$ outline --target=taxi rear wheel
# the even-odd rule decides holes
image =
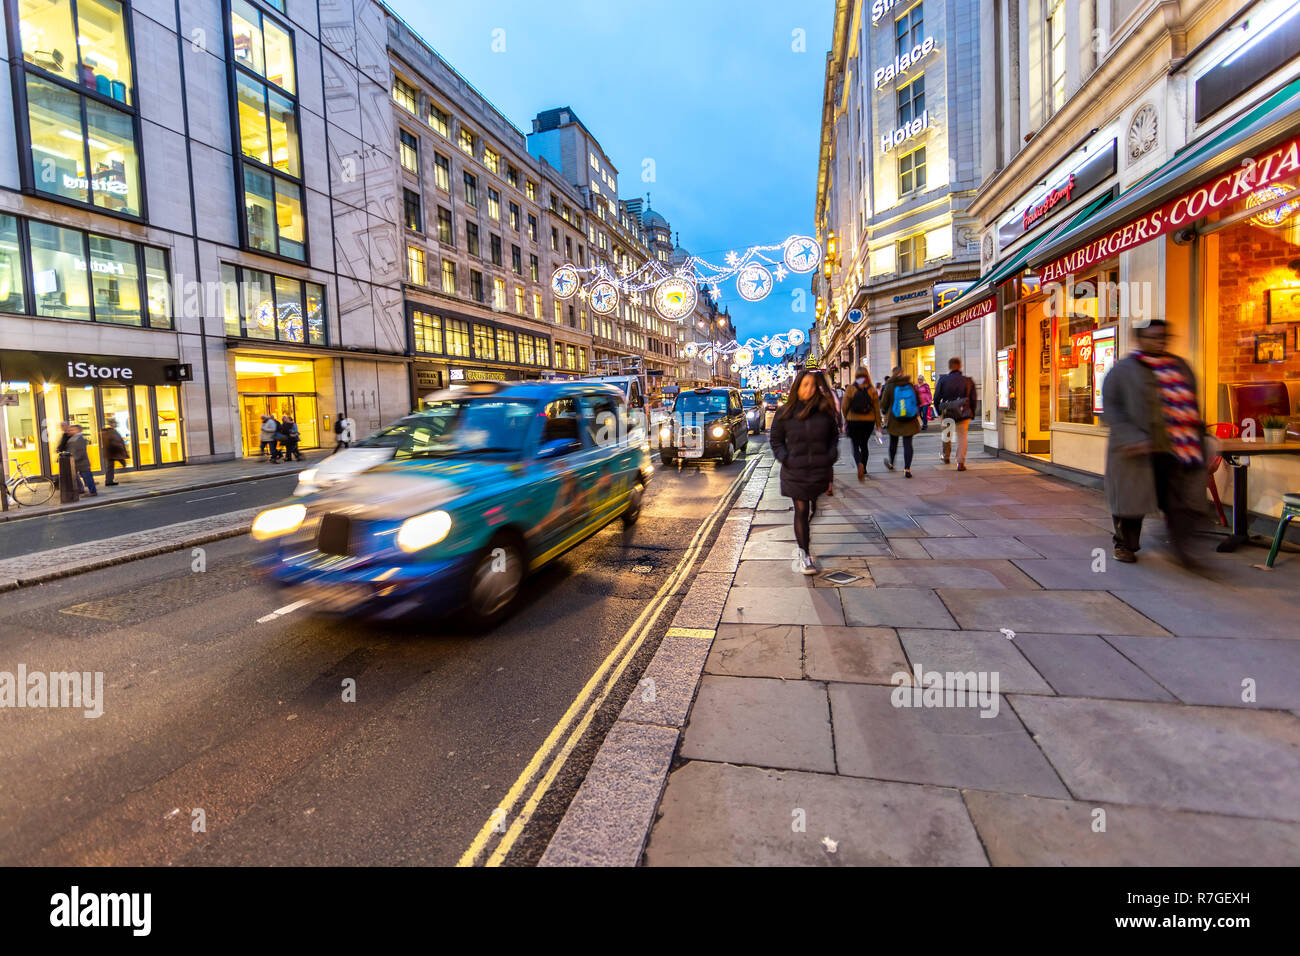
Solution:
[[[464,615],[470,627],[475,630],[487,630],[505,618],[510,612],[518,596],[525,572],[526,565],[522,548],[518,539],[507,535],[499,535],[492,540],[479,557],[471,574]]]
[[[643,492],[643,487],[639,482],[634,485],[629,497],[629,504],[622,517],[624,527],[630,527],[636,523],[640,516],[642,504]]]

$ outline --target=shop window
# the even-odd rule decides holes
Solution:
[[[419,171],[419,144],[417,138],[405,130],[399,130],[399,153],[401,165],[407,170],[418,175]]]
[[[440,316],[418,310],[412,312],[415,350],[427,354],[443,354],[442,334],[442,321]]]
[[[441,267],[441,288],[444,293],[450,295],[457,295],[456,272],[456,263],[451,260],[443,259]]]
[[[498,360],[505,363],[516,364],[516,354],[514,333],[506,329],[496,329],[496,340]]]
[[[0,312],[21,313],[26,311],[24,272],[19,235],[19,223],[15,217],[0,214]]]
[[[532,366],[536,363],[536,354],[535,341],[533,336],[525,333],[519,333],[519,360],[520,364]]]
[[[446,354],[450,357],[457,357],[466,358],[470,357],[470,348],[469,325],[465,320],[447,319],[444,321],[446,341]]]
[[[898,188],[900,196],[926,188],[926,147],[921,147],[899,157],[898,174]]]
[[[449,158],[439,153],[435,152],[434,161],[435,185],[440,189],[446,192],[450,192],[449,179],[450,181],[450,162]]]
[[[32,287],[37,314],[43,316],[87,320],[91,319],[88,274],[86,267],[85,236],[80,232],[44,223],[31,222],[30,227],[33,283]]]
[[[227,336],[281,341],[299,344],[326,345],[326,302],[322,285],[223,263],[221,272],[222,280],[224,325]]]
[[[1073,286],[1060,288],[1049,299],[1049,311],[1056,314],[1056,340],[1055,385],[1057,422],[1092,425],[1100,423],[1100,383],[1114,358],[1120,306],[1117,268],[1108,268],[1075,280]]]
[[[143,324],[140,293],[140,279],[137,263],[137,250],[133,243],[92,234],[89,237],[90,259],[90,271],[95,317],[98,321],[138,326]]]
[[[494,361],[496,357],[495,352],[495,341],[492,328],[479,324],[475,324],[473,330],[474,354],[479,360]]]

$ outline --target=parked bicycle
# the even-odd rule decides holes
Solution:
[[[55,484],[52,479],[39,475],[27,475],[23,463],[16,463],[14,472],[5,482],[10,497],[21,506],[37,506],[49,501],[55,491]]]

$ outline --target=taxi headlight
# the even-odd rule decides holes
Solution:
[[[714,438],[722,438],[726,432],[725,426],[717,425],[712,428],[711,433]]]
[[[314,468],[305,470],[299,473],[298,478],[299,482],[305,484],[311,484],[315,482],[317,473],[317,469]]]
[[[253,523],[251,533],[255,540],[266,540],[294,532],[302,525],[306,515],[306,507],[296,504],[266,510],[258,514]]]
[[[408,553],[416,552],[442,541],[449,533],[452,523],[450,515],[444,511],[433,511],[407,519],[400,527],[396,537],[396,542],[399,548]]]
[[[672,437],[672,430],[670,426],[666,425],[660,427],[659,434],[661,441],[670,441]]]

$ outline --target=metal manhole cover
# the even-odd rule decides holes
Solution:
[[[846,585],[861,580],[860,576],[855,575],[843,570],[833,570],[827,572],[822,575],[823,580],[829,581],[831,583],[840,586]]]

